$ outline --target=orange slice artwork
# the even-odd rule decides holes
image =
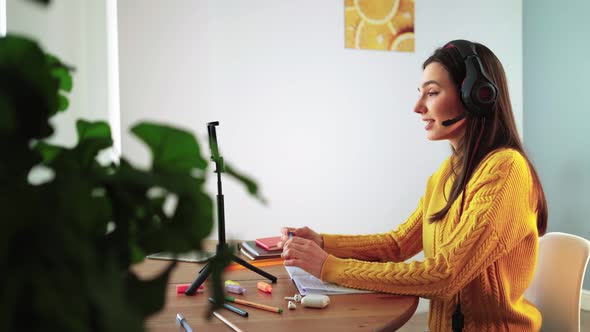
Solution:
[[[414,52],[414,0],[344,0],[345,10],[345,48],[381,50],[404,52]]]

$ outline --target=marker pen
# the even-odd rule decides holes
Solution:
[[[253,302],[226,296],[225,299],[230,302],[234,302],[240,304],[256,308],[269,311],[278,313],[282,313],[283,311],[281,308],[269,306],[266,305]]]
[[[241,285],[237,282],[232,280],[226,280],[224,283],[225,286],[230,285],[234,285],[238,286]]]
[[[192,330],[188,323],[182,314],[178,313],[176,316],[176,320],[177,326],[182,327],[184,328],[186,332],[192,332]]]
[[[225,290],[228,292],[238,294],[245,294],[247,293],[247,289],[238,285],[228,284],[225,286]]]
[[[272,293],[272,286],[269,284],[261,281],[257,283],[257,288],[262,291],[266,293]]]
[[[177,294],[184,294],[186,290],[190,287],[191,284],[177,284],[176,286],[176,290]],[[199,285],[201,286],[197,289],[197,293],[201,293],[204,292],[204,285]]]
[[[246,312],[246,311],[229,304],[224,302],[223,305],[223,307],[239,315],[244,317],[248,317],[248,312]],[[215,303],[215,301],[213,297],[209,297],[209,302],[214,303]]]

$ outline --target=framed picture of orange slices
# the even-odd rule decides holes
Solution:
[[[414,16],[415,18],[414,0],[344,0],[345,8],[345,48],[381,50],[404,52],[414,52]]]

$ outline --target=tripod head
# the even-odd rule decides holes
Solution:
[[[211,153],[211,160],[215,162],[217,166],[216,172],[220,173],[224,172],[224,167],[223,158],[220,156],[218,146],[216,134],[216,129],[215,127],[219,125],[219,121],[216,121],[207,123],[208,136]]]

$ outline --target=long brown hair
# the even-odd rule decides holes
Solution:
[[[451,169],[455,177],[446,205],[439,211],[430,216],[430,222],[440,221],[447,213],[453,203],[459,196],[463,189],[463,184],[469,180],[473,172],[486,155],[499,148],[511,148],[517,151],[527,160],[533,179],[533,188],[537,203],[537,227],[539,235],[545,234],[547,226],[547,205],[542,185],[535,169],[524,150],[523,145],[518,135],[511,104],[506,77],[502,64],[490,49],[480,43],[473,43],[488,77],[498,87],[498,97],[491,114],[484,119],[468,113],[466,119],[466,128],[464,136],[459,143],[456,149],[452,147]],[[432,62],[436,62],[444,66],[448,71],[453,81],[460,92],[460,86],[466,74],[464,61],[455,47],[437,49],[423,64],[423,69]],[[483,133],[479,142],[477,141],[483,126]],[[445,180],[449,179],[450,173]],[[477,149],[474,148],[478,142]]]

